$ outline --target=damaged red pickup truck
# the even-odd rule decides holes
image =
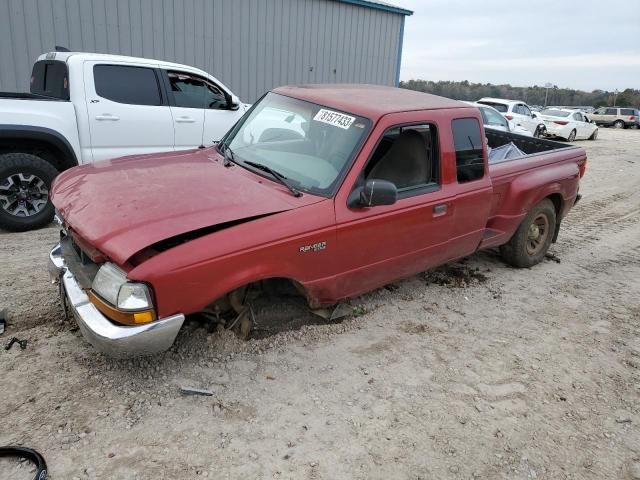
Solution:
[[[311,308],[324,307],[485,248],[500,247],[504,259],[515,267],[530,267],[541,261],[551,242],[556,240],[562,220],[577,200],[579,181],[586,169],[586,154],[581,147],[484,129],[480,111],[467,104],[413,91],[365,85],[280,87],[262,97],[216,146],[200,150],[124,158],[77,167],[58,176],[50,193],[63,227],[61,241],[50,253],[50,272],[60,281],[63,302],[76,318],[83,334],[95,347],[111,355],[141,355],[165,350],[172,345],[186,315],[204,312],[221,323],[250,328],[250,305],[246,300],[247,286],[259,286],[271,279],[287,279],[306,297]],[[513,142],[525,155],[518,158],[489,162],[488,150]]]

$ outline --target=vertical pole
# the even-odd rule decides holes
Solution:
[[[396,74],[396,86],[399,86],[400,80],[400,73],[402,53],[404,31],[405,17],[403,14],[401,18],[398,45],[397,57]]]

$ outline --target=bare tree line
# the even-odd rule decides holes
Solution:
[[[560,88],[555,85],[549,88],[535,85],[531,87],[515,87],[508,84],[499,85],[475,83],[464,81],[444,81],[411,80],[401,82],[399,87],[438,95],[458,100],[474,101],[484,97],[495,97],[521,100],[531,105],[545,105],[545,98],[547,94],[547,105],[584,106],[627,106],[640,107],[640,90],[628,88],[617,93],[603,90],[595,90],[591,92],[565,88]]]

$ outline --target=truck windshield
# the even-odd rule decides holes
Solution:
[[[250,163],[266,166],[284,176],[290,184],[297,189],[325,196],[332,195],[358,148],[366,136],[371,122],[365,118],[301,100],[269,92],[229,133],[223,141],[233,152],[235,162],[246,166],[245,162],[249,163],[249,167],[256,170]]]

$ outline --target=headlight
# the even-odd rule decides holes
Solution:
[[[121,286],[127,282],[126,275],[124,271],[123,271],[115,265],[110,263],[105,263],[99,269],[93,281],[92,286],[93,291],[100,295],[105,300],[115,306],[118,304],[118,295]]]
[[[135,324],[146,323],[156,320],[149,287],[143,283],[127,281],[125,272],[112,263],[105,263],[99,269],[93,281],[89,297],[92,303],[106,316],[116,322],[126,324]]]
[[[129,311],[141,310],[151,308],[151,300],[149,291],[146,285],[139,283],[126,283],[121,286],[118,294],[117,305],[118,309]]]

